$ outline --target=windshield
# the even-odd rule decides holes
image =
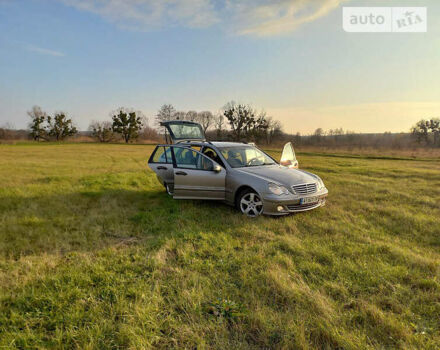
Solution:
[[[179,140],[180,139],[204,139],[204,135],[201,127],[197,124],[179,124],[175,123],[177,124],[169,124],[169,128],[170,128],[173,134],[175,139]]]
[[[267,165],[271,165],[276,164],[275,161],[263,152],[256,148],[252,146],[239,146],[237,147],[227,147],[221,148],[221,152],[223,156],[231,167],[234,168],[246,167]]]

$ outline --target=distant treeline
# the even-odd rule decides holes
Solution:
[[[320,135],[302,135],[298,134],[294,135],[287,135],[286,139],[288,139],[294,143],[297,147],[306,146],[325,148],[355,148],[360,149],[364,148],[385,149],[408,149],[415,148],[432,147],[434,144],[421,143],[416,139],[412,133],[392,133],[388,132],[384,133],[362,133],[346,132],[348,133],[333,135],[328,133]]]
[[[110,113],[110,119],[106,121],[92,121],[87,131],[78,131],[73,122],[64,112],[58,112],[51,116],[35,105],[28,113],[30,120],[28,130],[16,130],[9,125],[0,128],[0,140],[5,141],[25,140],[46,141],[61,141],[66,140],[84,142],[135,142],[140,143],[164,141],[163,131],[159,126],[161,122],[171,120],[185,120],[197,122],[201,125],[209,141],[210,140],[251,141],[261,145],[279,146],[290,140],[297,147],[342,148],[404,149],[425,148],[440,148],[440,119],[434,118],[417,122],[409,132],[403,133],[358,133],[350,131],[345,131],[341,128],[326,131],[318,127],[313,134],[307,135],[285,133],[280,122],[269,116],[264,111],[258,112],[249,105],[239,104],[230,101],[217,114],[209,111],[178,111],[170,104],[163,105],[154,117],[150,119],[144,116],[142,112],[126,108],[120,108]]]

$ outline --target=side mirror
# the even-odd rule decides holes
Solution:
[[[213,171],[217,173],[221,172],[221,167],[218,165],[214,165],[213,170]]]

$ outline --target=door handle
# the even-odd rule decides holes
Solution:
[[[182,171],[178,171],[177,173],[176,171],[176,175],[181,175],[186,176],[187,174],[187,173]]]
[[[164,166],[158,166],[157,169],[160,170],[166,170],[168,169]]]

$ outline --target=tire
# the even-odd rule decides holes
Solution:
[[[246,189],[239,194],[236,205],[239,210],[245,215],[249,217],[254,218],[260,216],[263,212],[263,201],[258,193],[251,189]]]
[[[173,196],[173,192],[170,187],[167,183],[164,184],[166,192],[166,193],[171,196]]]

